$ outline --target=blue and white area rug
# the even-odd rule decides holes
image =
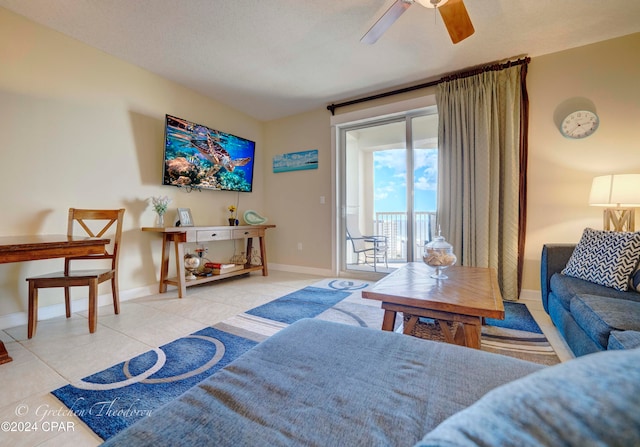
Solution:
[[[481,341],[483,350],[506,355],[547,365],[560,364],[560,360],[525,304],[505,301],[504,305],[505,311],[505,320],[486,319],[482,331]]]
[[[487,318],[482,328],[481,339],[481,350],[501,354],[546,365],[560,364],[560,360],[525,304],[505,301],[504,305],[505,311],[505,318],[501,320]],[[412,334],[419,337],[441,341],[445,339],[438,324],[432,320],[420,317],[420,322],[416,327]]]
[[[98,435],[105,440],[177,397],[193,386],[211,375],[260,342],[301,318],[313,318],[380,329],[383,315],[379,302],[361,299],[361,291],[369,285],[358,280],[327,279],[235,316],[214,325],[123,362],[52,392],[60,400]],[[482,349],[518,357],[536,355],[548,345],[551,355],[555,356],[543,334],[527,331],[537,326],[524,305],[516,304],[516,308],[506,307],[507,319],[495,323],[508,327],[483,326]]]
[[[105,440],[154,411],[162,405],[174,399],[274,333],[301,318],[318,318],[366,326],[368,321],[373,326],[378,326],[381,319],[381,310],[373,306],[359,303],[362,299],[359,292],[369,284],[361,281],[330,279],[304,288],[249,311],[140,355],[52,392],[60,400],[98,435]]]
[[[258,343],[210,327],[140,355],[127,361],[87,377],[78,382],[58,389],[52,392],[61,401],[99,436],[105,440],[147,415],[162,405],[174,399],[257,344]]]

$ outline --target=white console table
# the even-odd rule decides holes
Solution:
[[[168,284],[178,286],[178,296],[181,298],[186,295],[186,287],[261,270],[263,276],[268,276],[265,237],[266,229],[275,228],[275,225],[252,225],[250,226],[203,226],[181,227],[143,227],[141,231],[152,232],[162,234],[163,239],[159,289],[159,293],[166,293]],[[227,273],[199,278],[186,281],[184,263],[185,249],[185,243],[199,243],[239,239],[247,239],[247,262],[242,269]],[[262,265],[252,265],[250,260],[253,246],[253,241],[255,237],[259,238],[259,248]],[[173,242],[174,248],[177,277],[168,278],[171,247]]]

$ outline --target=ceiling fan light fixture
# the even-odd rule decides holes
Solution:
[[[465,6],[463,0],[396,0],[367,32],[360,40],[366,44],[374,44],[390,26],[411,6],[415,3],[433,9],[437,8],[444,24],[451,39],[452,43],[456,44],[465,39],[474,33],[473,25]],[[438,15],[434,13],[434,18]]]
[[[449,0],[415,0],[415,3],[417,3],[424,7],[429,8],[438,8],[444,5]]]

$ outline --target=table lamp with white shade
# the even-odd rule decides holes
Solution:
[[[593,179],[589,202],[590,206],[602,206],[606,207],[603,213],[603,222],[604,230],[623,231],[635,231],[635,208],[640,206],[640,174],[616,174],[612,175],[597,176]]]

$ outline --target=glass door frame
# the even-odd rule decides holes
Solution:
[[[347,132],[360,129],[401,122],[405,123],[406,176],[407,192],[406,196],[407,224],[406,232],[407,236],[407,262],[411,262],[414,258],[414,252],[416,248],[413,243],[415,229],[414,208],[414,147],[412,127],[412,119],[423,116],[437,114],[437,109],[434,105],[426,108],[399,113],[387,116],[360,120],[356,122],[339,124],[335,126],[336,132],[336,183],[336,195],[337,203],[336,230],[337,240],[335,245],[336,249],[337,272],[339,276],[351,276],[358,275],[379,277],[383,274],[373,272],[365,273],[347,269],[346,259],[348,251],[348,245],[346,233],[347,197],[346,170],[347,166],[346,139]]]

